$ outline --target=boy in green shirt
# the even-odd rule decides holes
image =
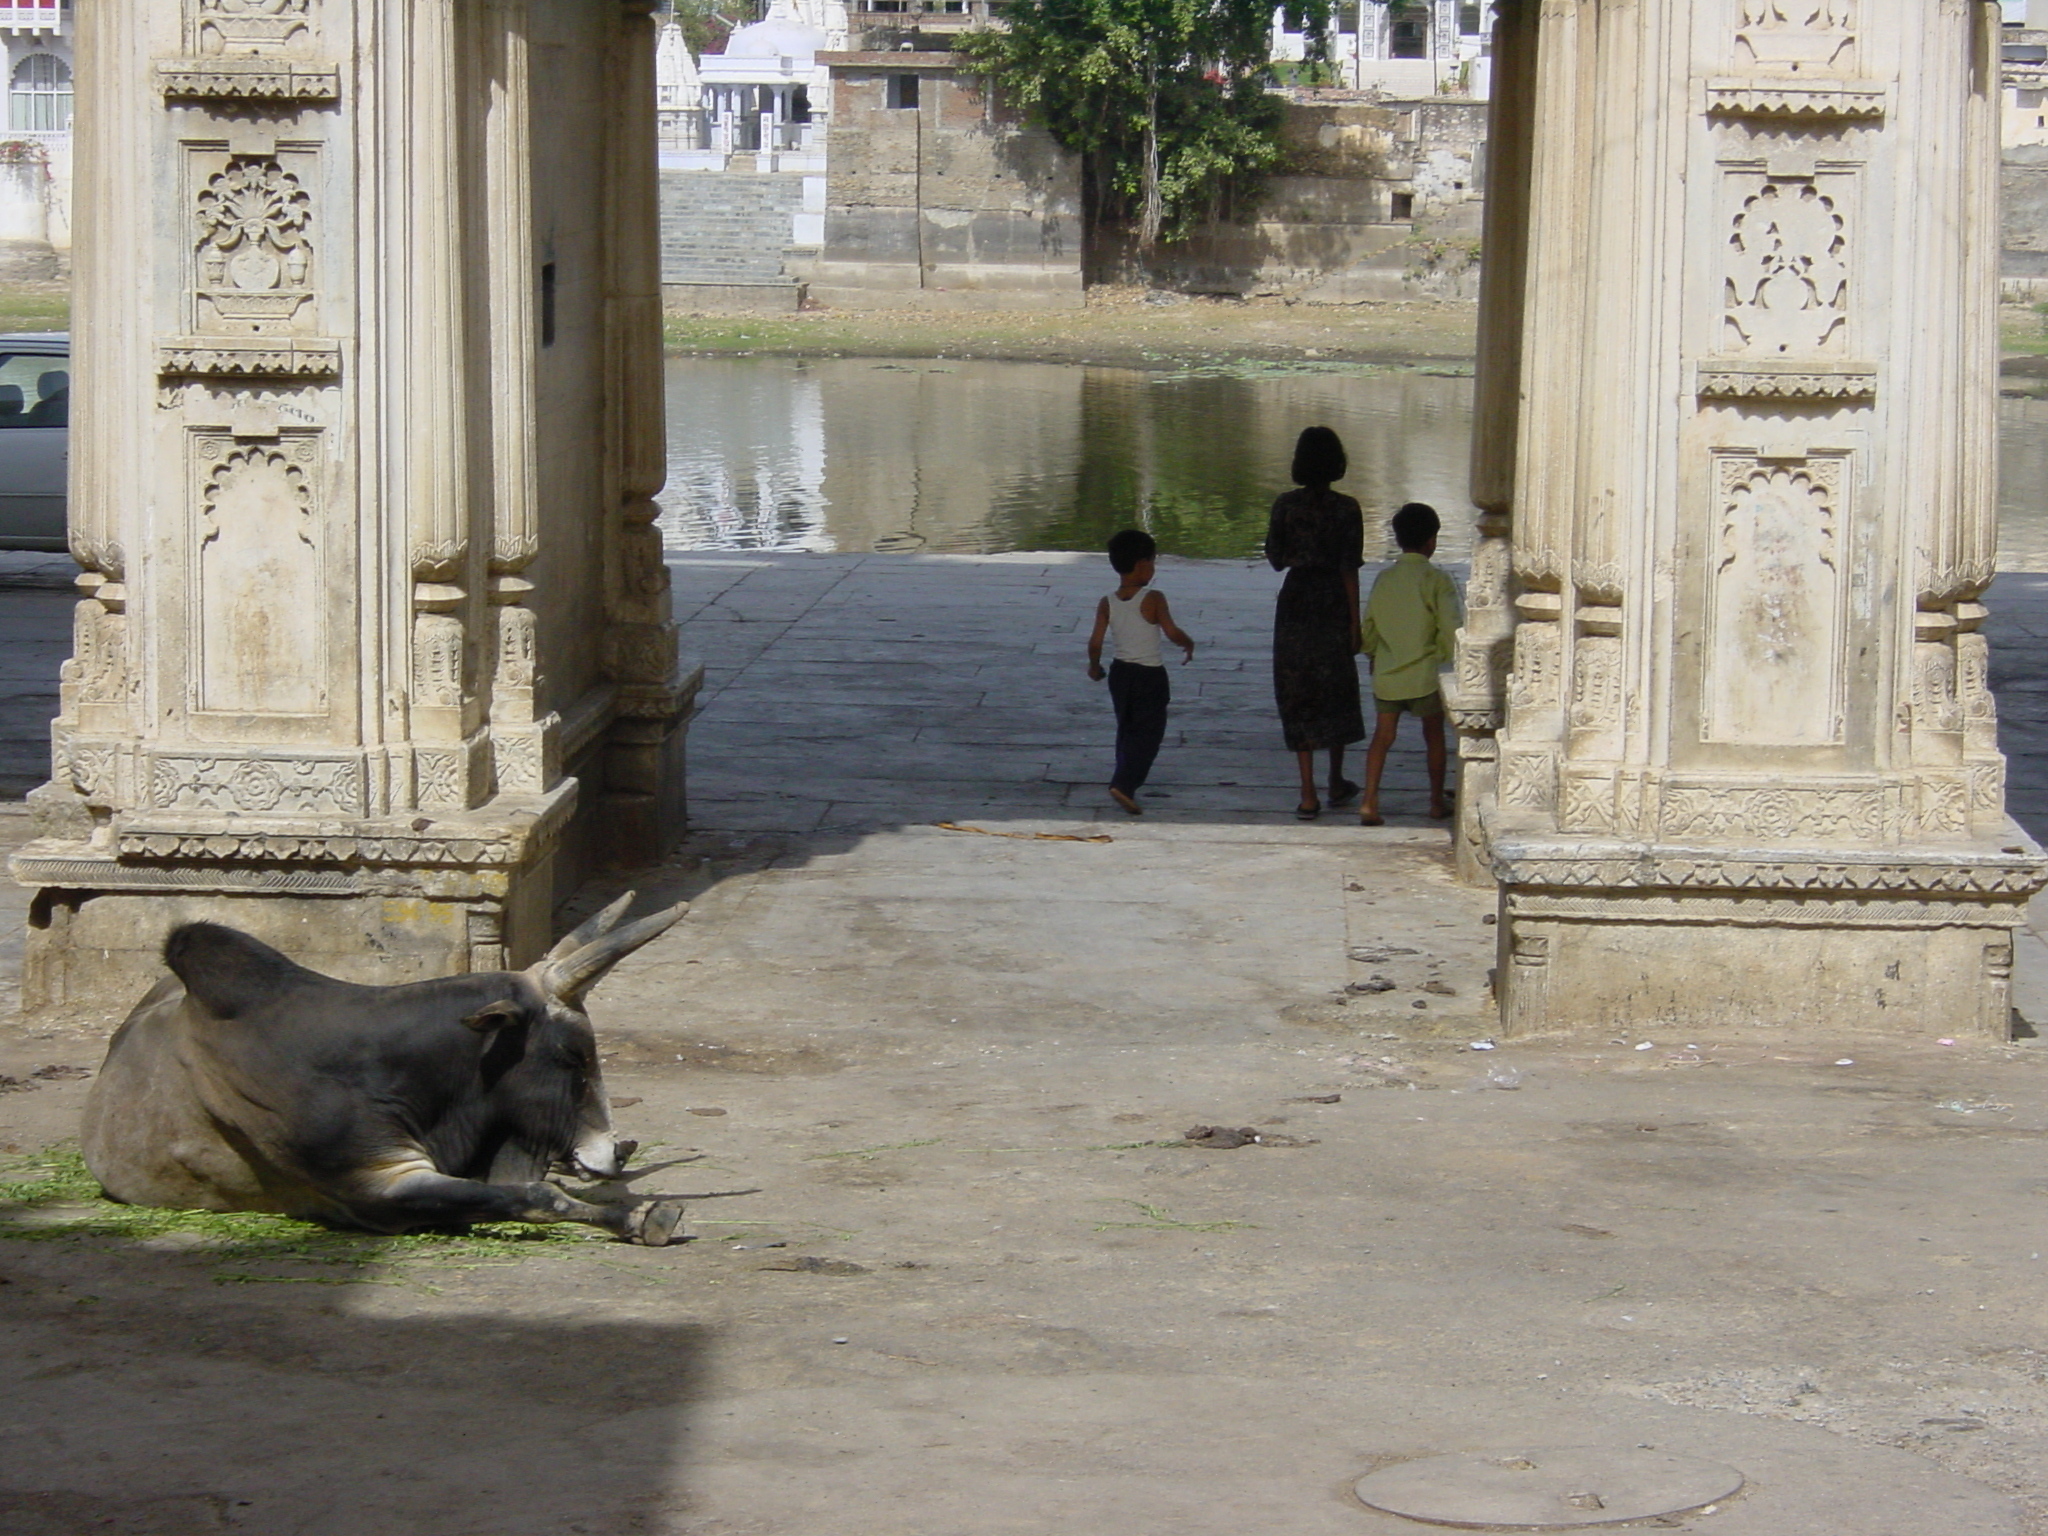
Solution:
[[[1453,580],[1431,563],[1440,530],[1439,514],[1423,503],[1409,503],[1398,511],[1390,524],[1402,556],[1377,577],[1364,608],[1360,650],[1368,657],[1377,709],[1376,729],[1367,750],[1366,779],[1360,814],[1362,826],[1384,825],[1377,803],[1382,774],[1403,713],[1414,713],[1421,722],[1430,788],[1429,816],[1440,821],[1452,815],[1446,790],[1447,753],[1438,669],[1453,658],[1456,633],[1463,620]]]

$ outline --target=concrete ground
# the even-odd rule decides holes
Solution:
[[[1744,1493],[1663,1527],[1732,1536],[2048,1536],[2048,1302],[2039,1143],[2048,1133],[2048,1048],[1853,1032],[1821,1041],[1752,1028],[1471,1048],[1487,1039],[1488,899],[1449,880],[1445,831],[1424,821],[1413,747],[1393,764],[1388,827],[1296,823],[1263,660],[1273,576],[1244,566],[1168,562],[1159,581],[1203,649],[1175,681],[1173,728],[1142,820],[1107,805],[1108,710],[1079,649],[1104,572],[1080,557],[701,556],[675,562],[687,646],[708,662],[707,706],[691,737],[694,836],[639,884],[647,901],[693,896],[692,919],[621,968],[593,1005],[622,1130],[649,1143],[640,1189],[691,1196],[691,1245],[649,1251],[590,1241],[468,1256],[389,1245],[355,1268],[271,1248],[250,1255],[194,1232],[0,1242],[9,1391],[0,1395],[0,1530],[750,1536],[1093,1532],[1390,1536],[1428,1528],[1366,1509],[1349,1487],[1375,1467],[1446,1451],[1645,1445],[1740,1468]],[[2021,818],[2046,823],[2048,577],[2005,577],[1995,592],[2001,690]],[[0,1074],[34,1086],[0,1096],[0,1145],[24,1153],[70,1137],[89,1081],[33,1072],[98,1064],[104,1032],[0,1029]],[[0,589],[8,656],[51,625],[39,594]],[[1258,1127],[1262,1144],[1195,1148],[1181,1134],[1198,1125]],[[38,1213],[0,1204],[0,1239],[38,1234]]]

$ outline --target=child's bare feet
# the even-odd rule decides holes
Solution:
[[[1132,795],[1117,787],[1112,785],[1108,791],[1112,799],[1128,813],[1135,816],[1143,814],[1143,808]]]

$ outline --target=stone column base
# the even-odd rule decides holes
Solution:
[[[2048,883],[2043,850],[2010,822],[2007,836],[1994,841],[1846,851],[1819,847],[1762,850],[1506,834],[1492,842],[1500,894],[1497,993],[1504,1036],[1573,1031],[1709,1030],[1756,1026],[1808,1031],[1878,1030],[1918,1036],[2009,1037],[2013,933],[2025,923],[2027,902]]]
[[[214,920],[248,931],[314,969],[347,979],[386,984],[530,964],[552,941],[556,846],[575,806],[576,784],[568,780],[545,796],[500,798],[473,812],[342,823],[267,817],[146,813],[122,817],[90,838],[46,837],[25,845],[10,862],[13,878],[35,888],[22,970],[22,1011],[27,1014],[113,1017],[123,1013],[163,974],[160,948],[171,926],[184,921]]]

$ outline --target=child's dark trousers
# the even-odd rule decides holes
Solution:
[[[1117,721],[1116,762],[1111,787],[1132,795],[1146,782],[1165,735],[1170,689],[1166,668],[1114,660],[1109,668],[1108,685]]]

